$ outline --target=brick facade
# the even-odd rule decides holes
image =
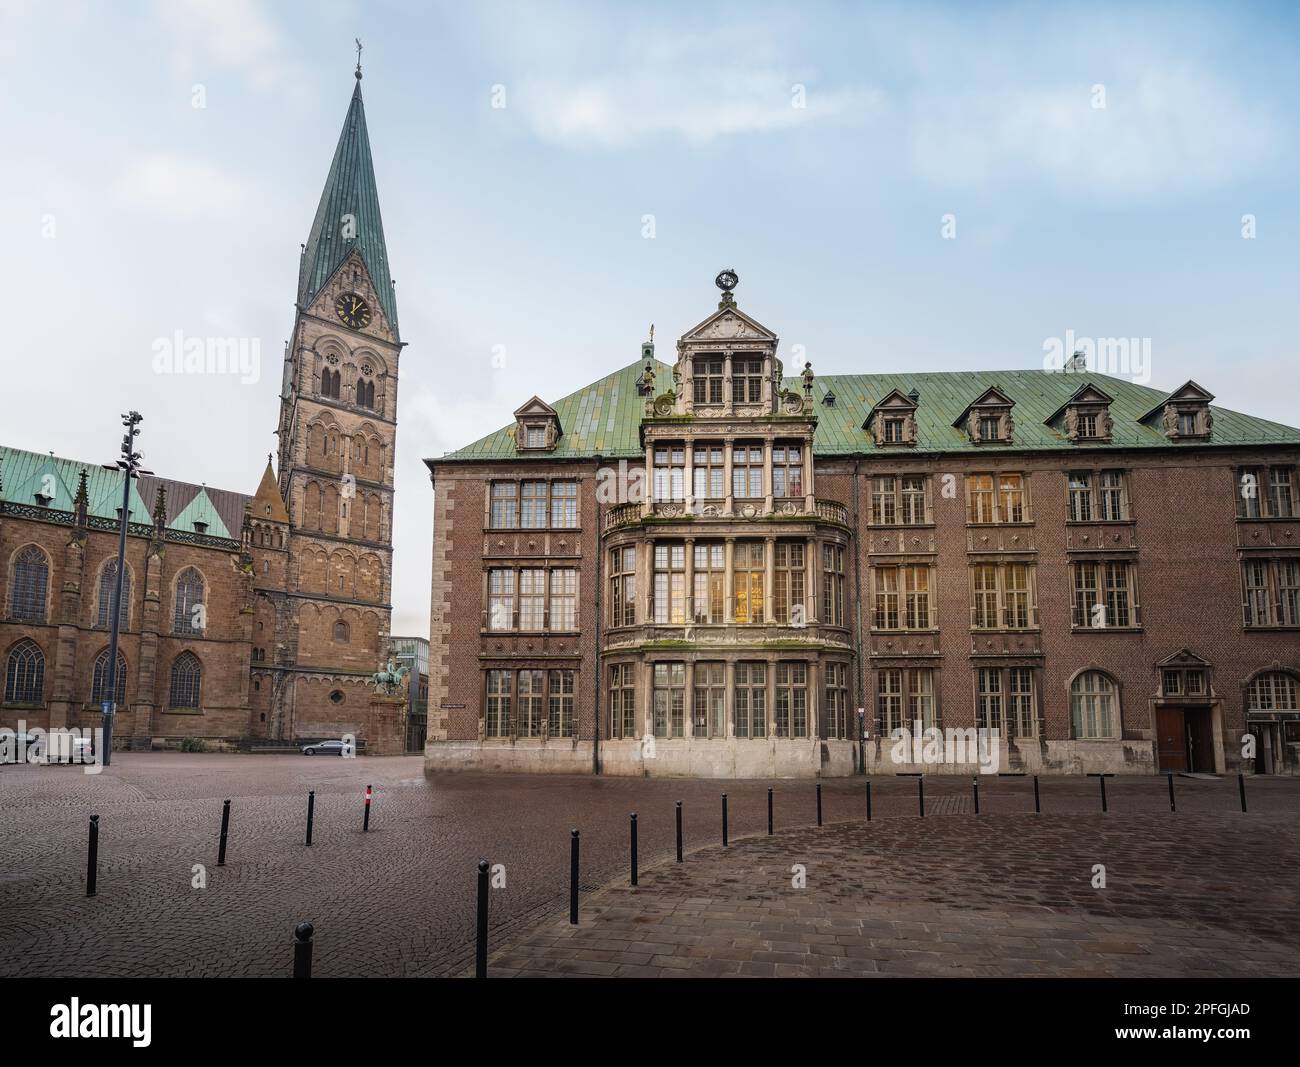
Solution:
[[[429,464],[435,486],[429,771],[466,768],[731,777],[802,776],[908,771],[969,773],[976,761],[900,747],[891,731],[903,723],[975,733],[1002,770],[1069,773],[1174,770],[1300,772],[1300,590],[1300,507],[1295,496],[1300,433],[1219,410],[1194,382],[1168,396],[1101,376],[1011,372],[986,389],[928,374],[901,381],[782,379],[775,336],[724,299],[717,312],[680,339],[674,367],[646,359],[551,407],[535,399],[516,412],[516,425]],[[577,675],[576,731],[553,738],[554,716],[537,725],[532,694],[540,679],[547,714],[554,676]],[[524,602],[556,569],[578,573],[577,622],[557,630],[549,591]],[[525,499],[553,499],[556,481],[577,485],[577,527],[524,517]],[[1251,593],[1246,568],[1261,558],[1277,569],[1268,594]],[[1253,471],[1276,472],[1276,500],[1254,507]],[[1272,604],[1254,617],[1244,601],[1259,594]]]

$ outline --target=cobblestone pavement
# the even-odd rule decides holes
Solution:
[[[888,922],[895,941],[922,940],[917,931],[955,912],[949,932],[973,938],[967,960],[981,955],[981,917],[1028,906],[1041,925],[1187,922],[1211,967],[1280,966],[1250,938],[1296,950],[1296,816],[1300,814],[1300,780],[1251,779],[1249,815],[1239,813],[1235,781],[1178,780],[1179,812],[1170,816],[1164,779],[1110,779],[1110,816],[1101,817],[1096,779],[1042,779],[1043,816],[1035,820],[1029,779],[981,779],[981,815],[975,821],[969,778],[927,779],[925,820],[917,818],[915,779],[874,778],[871,827],[828,825],[865,818],[864,779],[827,780],[822,790],[826,827],[807,839],[843,848],[843,870],[809,850],[807,898],[781,892],[800,835],[740,842],[765,830],[767,782],[470,775],[423,776],[420,757],[355,759],[121,752],[99,776],[71,767],[0,767],[0,976],[285,975],[291,970],[291,929],[304,918],[316,923],[316,975],[440,975],[462,973],[473,959],[475,868],[479,856],[505,865],[507,885],[491,894],[491,928],[501,972],[542,969],[536,959],[616,949],[573,946],[507,968],[507,955],[566,908],[570,826],[582,830],[583,936],[592,936],[597,908],[633,908],[649,922],[676,914],[701,939],[744,941],[708,909],[747,909],[729,924],[759,922],[754,910],[827,907],[869,941],[867,923]],[[809,824],[815,819],[814,783],[775,781],[777,830]],[[643,880],[634,902],[614,885],[626,881],[630,811],[638,812]],[[100,814],[99,896],[84,897],[87,819]],[[688,864],[648,869],[673,854],[673,804],[684,801]],[[615,965],[679,970],[702,955],[675,950]],[[215,866],[222,799],[233,798],[227,866]],[[720,838],[720,793],[728,792],[733,848],[708,850]],[[303,847],[307,790],[317,790],[315,844]],[[1090,890],[1086,872],[1093,862],[1109,863],[1112,890]],[[676,901],[672,879],[701,877],[715,863],[717,871]],[[363,788],[376,787],[370,830],[361,833]],[[718,957],[701,969],[770,961]],[[205,865],[206,888],[192,889],[195,864]],[[1125,909],[1133,896],[1159,919]],[[1202,904],[1169,907],[1182,893]]]
[[[506,942],[489,960],[490,976],[741,977],[1028,976],[1203,977],[1300,975],[1300,836],[1293,816],[1102,814],[1037,816],[1017,814],[965,819],[897,819],[790,830],[702,850],[641,873],[638,886],[614,884],[582,901],[579,925],[570,926],[567,914]],[[1106,888],[1094,888],[1094,864],[1105,865]],[[795,889],[795,864],[804,866],[806,885]]]

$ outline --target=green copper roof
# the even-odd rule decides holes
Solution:
[[[383,310],[396,334],[397,330],[396,302],[392,286],[360,85],[358,78],[302,259],[298,303],[304,307],[312,301],[353,248],[360,250]],[[345,216],[353,216],[355,228],[353,236],[345,236]]]
[[[931,453],[1077,449],[1060,427],[1045,423],[1088,382],[1110,394],[1113,430],[1110,444],[1090,447],[1156,447],[1201,448],[1211,445],[1300,445],[1300,430],[1211,405],[1214,421],[1210,440],[1170,441],[1157,418],[1145,423],[1139,420],[1167,397],[1168,392],[1093,372],[1049,372],[1038,370],[1014,370],[823,376],[814,381],[815,450],[820,456],[901,451],[897,446],[877,446],[862,424],[874,405],[894,391],[917,392],[917,444],[905,451]],[[563,432],[555,451],[534,453],[516,451],[513,423],[442,458],[449,461],[514,460],[584,457],[596,454],[613,457],[641,455],[639,428],[645,405],[635,386],[643,365],[640,360],[554,403]],[[965,409],[991,387],[997,387],[1013,402],[1014,442],[1008,445],[974,445],[954,423]],[[656,395],[672,387],[671,367],[656,361]],[[803,382],[794,376],[784,380],[784,388],[801,392]],[[835,404],[824,403],[827,392],[834,392]]]
[[[210,536],[228,538],[233,537],[218,514],[204,487],[193,498],[174,518],[169,520],[168,526],[178,529],[195,530],[196,524],[202,524],[206,526],[205,532]]]
[[[81,471],[87,472],[88,515],[116,521],[122,498],[122,472],[117,469],[107,469],[100,465],[0,446],[0,501],[37,506],[37,496],[53,489],[53,498],[46,506],[51,510],[73,512]],[[194,522],[207,523],[208,536],[238,540],[245,504],[251,498],[238,493],[143,475],[132,484],[129,508],[131,522],[151,526],[159,488],[167,489],[167,528],[194,533]]]

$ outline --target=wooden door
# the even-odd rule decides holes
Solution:
[[[1177,708],[1159,707],[1157,711],[1157,755],[1160,771],[1165,772],[1182,772],[1188,770],[1186,732],[1183,709]]]

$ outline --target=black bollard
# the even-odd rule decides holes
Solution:
[[[974,777],[973,780],[974,815],[978,815],[980,811],[979,802],[978,777]]]
[[[1168,789],[1170,808],[1171,812],[1176,811],[1174,784],[1174,776],[1172,772],[1167,775],[1168,781]]]
[[[1041,810],[1040,804],[1039,781],[1038,775],[1034,775],[1033,779],[1034,783],[1034,792],[1035,812],[1040,814]]]
[[[1241,808],[1243,813],[1247,812],[1247,806],[1246,791],[1244,779],[1244,774],[1239,773],[1238,777],[1239,781],[1239,789]]]
[[[86,882],[86,897],[96,896],[99,819],[98,814],[92,814],[89,819],[89,829]]]
[[[638,883],[637,815],[633,812],[630,817],[630,884],[635,887]]]
[[[579,839],[579,833],[578,829],[571,829],[570,898],[570,924],[578,925],[578,901],[579,853],[580,846]]]
[[[774,832],[773,825],[773,788],[769,787],[767,791],[767,833],[770,837]]]
[[[312,923],[304,921],[298,924],[294,932],[294,978],[311,978],[314,928]]]
[[[722,843],[725,848],[728,844],[728,818],[727,793],[722,793]]]
[[[872,817],[872,802],[871,783],[869,779],[866,783],[866,806],[867,822],[871,821]]]
[[[372,786],[368,784],[366,788],[364,800],[363,832],[368,831],[372,797]]]
[[[230,815],[231,800],[226,799],[223,805],[223,809],[219,843],[219,847],[218,866],[225,866]]]
[[[823,825],[822,808],[822,786],[820,782],[816,786],[816,798],[817,824],[819,827]]]
[[[925,814],[923,777],[918,776],[918,790],[919,812],[919,816],[923,818]]]
[[[680,863],[683,862],[683,812],[682,801],[676,801],[675,811],[676,831],[676,862]]]
[[[1106,813],[1108,809],[1105,782],[1105,775],[1099,775],[1100,788],[1101,804],[1102,812]]]
[[[309,791],[307,813],[307,823],[305,844],[310,847],[312,843],[312,837],[314,817],[314,790]]]
[[[479,859],[478,864],[477,891],[477,927],[475,965],[475,978],[487,978],[488,907],[489,881],[489,862],[485,859]]]

